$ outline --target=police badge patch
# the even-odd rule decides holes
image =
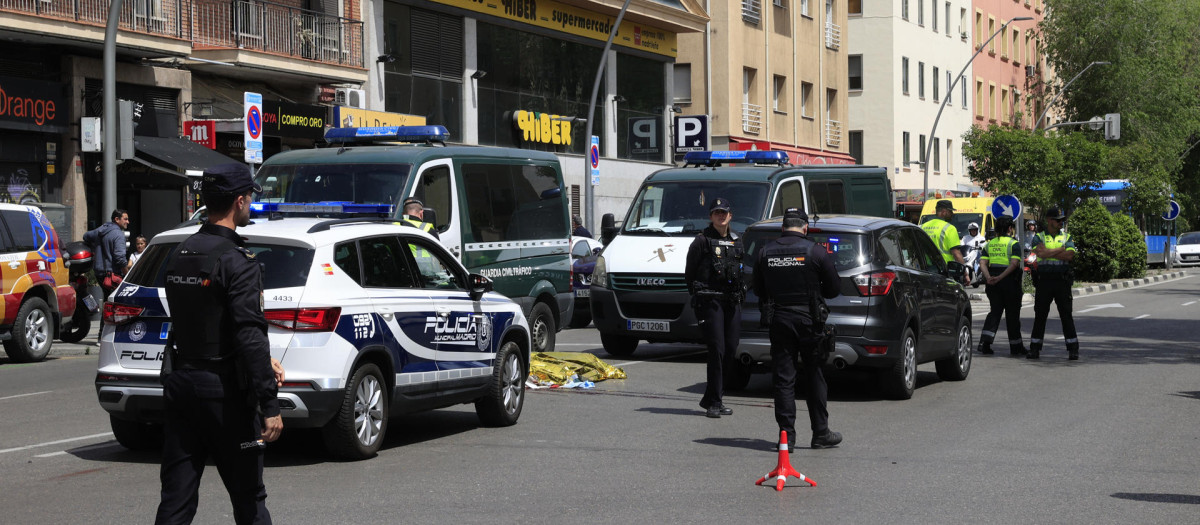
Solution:
[[[486,314],[479,314],[477,321],[477,346],[479,350],[485,352],[490,350],[492,337],[492,320],[490,316]]]

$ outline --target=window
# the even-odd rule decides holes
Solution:
[[[909,92],[909,59],[906,57],[902,57],[902,93],[907,95]]]
[[[901,13],[902,19],[907,20],[909,19],[909,0],[901,0]]]
[[[959,82],[961,90],[961,100],[962,108],[966,109],[968,104],[967,99],[967,88],[965,78],[965,76],[961,76]]]
[[[983,94],[984,96],[983,88],[983,84],[982,80],[976,80],[976,92],[975,96],[976,116],[982,118],[984,115],[984,103]]]
[[[931,76],[933,91],[932,90],[933,98],[934,103],[939,101],[939,85],[940,81],[939,68],[937,67],[933,67]]]
[[[848,0],[848,16],[862,16],[862,0]]]
[[[415,189],[414,197],[422,201],[425,206],[436,211],[436,221],[435,228],[440,232],[446,232],[454,215],[453,202],[451,195],[451,187],[450,170],[445,164],[427,169],[421,174],[421,178]]]
[[[926,98],[925,97],[925,91],[924,62],[919,62],[918,69],[918,97],[922,99]]]
[[[691,73],[691,65],[686,64],[675,64],[673,70],[673,101],[676,103],[692,103]]]
[[[444,259],[444,253],[433,247],[431,242],[419,238],[411,237],[406,239],[408,251],[414,255],[414,261],[420,277],[418,287],[446,290],[465,290],[465,276],[458,275],[454,270],[455,266]]]
[[[786,77],[778,75],[774,75],[773,80],[772,105],[773,111],[781,113],[786,112],[786,99],[787,95],[786,86]]]
[[[809,8],[809,0],[800,0],[800,6],[801,4],[800,12],[801,10],[801,15],[806,17],[810,17]]]
[[[946,74],[947,81],[946,82],[947,87],[946,96],[946,104],[949,105],[952,101],[952,91],[953,85],[952,83],[951,72],[947,69]]]
[[[981,47],[983,43],[983,24],[982,20],[983,15],[982,11],[977,11],[975,19],[975,48],[977,49]]]
[[[808,185],[810,203],[808,208],[816,213],[841,214],[846,213],[846,205],[843,184],[840,180],[822,180],[820,181],[812,181]]]
[[[396,30],[385,32],[384,45],[398,60],[383,65],[384,103],[386,111],[428,116],[430,122],[436,122],[446,126],[453,141],[461,140],[462,104],[447,104],[446,100],[461,100],[463,91],[464,18],[394,3],[384,6],[384,24]],[[481,64],[479,68],[493,73],[495,77],[488,76],[490,81],[500,80],[499,68]],[[259,3],[238,3],[235,5],[249,5],[256,10],[261,8]],[[274,20],[265,20],[264,24],[278,23]],[[481,121],[480,130],[488,128]],[[582,145],[578,151],[584,152]]]
[[[948,174],[953,174],[954,170],[953,165],[953,154],[952,145],[953,141],[947,138],[946,143],[946,149],[945,147],[947,162],[946,160]]]
[[[864,164],[863,157],[863,130],[854,130],[849,132],[848,141],[849,139],[849,153],[855,160],[855,164]]]
[[[353,241],[336,245],[334,249],[334,263],[353,280],[361,286],[363,282],[360,267],[357,243]]]
[[[995,39],[990,37],[996,33],[995,27],[996,21],[993,17],[989,16],[988,19],[988,30],[987,37],[989,38],[988,43],[988,52],[994,55],[995,53]]]
[[[863,90],[862,55],[850,55],[848,59],[849,81],[848,85],[850,90]]]
[[[944,7],[944,18],[945,22],[944,27],[944,31],[947,36],[951,36],[951,5],[949,1],[946,1]]]
[[[776,200],[772,208],[772,216],[783,216],[784,210],[790,207],[802,207],[804,202],[804,193],[801,185],[799,179],[793,179],[780,184],[777,193]]]
[[[408,288],[419,287],[408,264],[408,259],[399,239],[394,236],[387,236],[359,240],[359,247],[361,252],[363,287],[389,288]]]
[[[917,24],[920,26],[924,26],[924,0],[917,0]]]
[[[933,151],[932,149],[932,171],[936,172],[940,172],[940,145],[937,139],[933,137],[932,142]]]
[[[1021,62],[1020,30],[1013,27],[1011,35],[1011,58],[1014,62],[1019,63]]]
[[[960,8],[959,30],[961,33],[961,38],[965,41],[967,37],[968,29],[968,23],[967,8]]]
[[[996,36],[1000,40],[1001,48],[1001,58],[1009,58],[1009,47],[1006,29],[1002,34]]]
[[[550,166],[518,165],[466,164],[463,168],[463,186],[465,190],[472,242],[498,242],[560,238],[567,236],[568,231],[561,199],[557,198],[558,183],[555,170]]]
[[[996,89],[994,83],[989,83],[988,96],[988,119],[993,122],[996,120],[996,102],[997,104],[996,95]]]
[[[812,118],[811,104],[813,84],[808,82],[802,82],[801,91],[801,113],[803,117]]]
[[[938,12],[936,4],[936,0],[931,0],[931,17],[932,29],[934,33],[938,32]]]
[[[571,250],[571,256],[574,258],[583,258],[591,255],[591,247],[585,238],[575,243]]]
[[[1007,123],[1009,120],[1009,91],[1007,87],[1002,87],[1001,91],[1000,108],[999,113],[1001,121]]]
[[[28,212],[19,210],[2,210],[0,214],[8,226],[8,230],[12,237],[13,244],[10,249],[14,252],[23,252],[34,251],[38,249],[40,243],[34,238],[32,223]],[[1,230],[0,235],[4,235]]]
[[[926,163],[926,138],[923,134],[919,136],[919,162],[923,164]],[[924,166],[921,167],[924,168]]]
[[[904,167],[907,168],[911,160],[910,151],[910,132],[902,132],[902,156]]]
[[[945,269],[945,262],[939,250],[928,235],[918,228],[905,228],[903,234],[908,238],[916,264],[915,269],[936,273],[942,273]]]

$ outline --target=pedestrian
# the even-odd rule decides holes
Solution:
[[[990,306],[990,310],[985,320],[981,334],[979,349],[980,353],[990,355],[994,353],[991,347],[1002,316],[1006,317],[1010,355],[1015,356],[1027,355],[1028,352],[1023,343],[1020,325],[1020,310],[1022,293],[1022,265],[1021,248],[1014,237],[1015,225],[1011,219],[1001,218],[996,220],[996,231],[1001,234],[989,242],[981,259],[980,269],[986,280],[986,293]]]
[[[124,272],[126,275],[131,270],[135,262],[139,259],[146,248],[148,243],[146,237],[140,235],[135,238],[134,245],[135,251],[129,255],[127,264],[126,264]]]
[[[582,223],[582,218],[578,214],[572,215],[572,225],[573,227],[572,236],[581,237],[593,238],[593,237],[589,230],[584,227]]]
[[[1044,231],[1036,235],[1032,243],[1032,252],[1037,258],[1037,280],[1035,285],[1034,320],[1028,359],[1039,359],[1051,301],[1056,304],[1070,360],[1079,360],[1079,344],[1072,314],[1072,289],[1074,277],[1070,264],[1075,255],[1076,249],[1070,234],[1062,231],[1066,217],[1060,208],[1050,208],[1046,214]]]
[[[960,248],[961,242],[956,227],[949,222],[953,217],[955,210],[950,200],[939,200],[936,204],[935,209],[937,217],[920,225],[925,232],[934,242],[946,262],[955,261],[963,265],[964,258]]]
[[[724,371],[734,365],[733,360],[740,337],[741,305],[744,295],[742,272],[743,251],[740,237],[728,228],[731,220],[730,203],[724,197],[717,197],[710,205],[710,225],[695,237],[688,250],[685,269],[685,279],[692,297],[691,303],[708,347],[707,370],[707,386],[699,405],[705,409],[707,417],[714,418],[732,414],[732,409],[723,405],[723,389]]]
[[[403,213],[401,218],[404,225],[412,226],[428,233],[436,239],[440,239],[437,229],[433,224],[424,221],[423,217],[424,213],[424,206],[422,201],[414,197],[405,200],[402,205]]]
[[[93,270],[96,278],[106,299],[122,281],[122,277],[127,265],[125,231],[128,227],[130,222],[128,211],[121,209],[115,209],[110,216],[111,221],[85,233],[82,240],[91,247],[95,253],[93,259]]]
[[[823,376],[822,365],[828,356],[822,350],[830,341],[820,341],[824,337],[833,337],[824,330],[828,312],[824,300],[839,296],[840,279],[833,261],[825,247],[808,239],[808,215],[795,207],[785,210],[782,226],[782,236],[765,245],[755,263],[754,274],[755,293],[760,298],[760,323],[769,326],[775,402],[775,415],[780,431],[787,431],[788,449],[792,451],[795,440],[795,389],[797,356],[802,361],[804,370],[805,396],[812,434],[811,447],[817,449],[837,446],[842,440],[841,434],[828,428],[827,385]]]
[[[262,304],[263,282],[261,266],[234,230],[248,224],[253,192],[261,191],[244,164],[231,163],[211,167],[203,173],[202,192],[209,214],[199,231],[176,246],[167,272],[165,289],[172,325],[162,377],[166,416],[160,476],[162,488],[156,524],[190,523],[196,513],[201,479],[207,459],[212,458],[231,498],[234,521],[239,524],[272,522],[265,504],[266,492],[262,477],[264,445],[279,438],[283,425],[276,395],[285,375],[279,362],[271,359]]]

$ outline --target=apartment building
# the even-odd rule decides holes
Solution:
[[[683,114],[711,115],[712,149],[768,149],[788,151],[792,163],[804,164],[825,163],[854,164],[850,149],[848,98],[853,90],[848,72],[847,7],[858,2],[843,0],[744,0],[704,3],[712,21],[706,33],[680,35],[680,54],[675,66],[674,101]]]
[[[986,47],[973,61],[972,96],[974,100],[973,124],[984,128],[993,125],[1031,129],[1043,109],[1042,79],[1046,77],[1046,68],[1036,36],[1037,25],[1043,20],[1046,0],[975,0],[972,4],[972,36],[973,51]],[[1028,16],[1031,20],[1012,20]],[[995,33],[995,38],[988,40]]]

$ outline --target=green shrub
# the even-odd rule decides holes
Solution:
[[[1116,277],[1119,266],[1116,257],[1116,240],[1113,217],[1096,198],[1085,200],[1069,218],[1069,231],[1076,247],[1076,255],[1072,263],[1077,280],[1087,282],[1106,282]]]
[[[1147,268],[1147,250],[1145,240],[1132,217],[1124,214],[1113,215],[1115,246],[1115,253],[1118,264],[1117,278],[1140,278],[1145,275]]]

